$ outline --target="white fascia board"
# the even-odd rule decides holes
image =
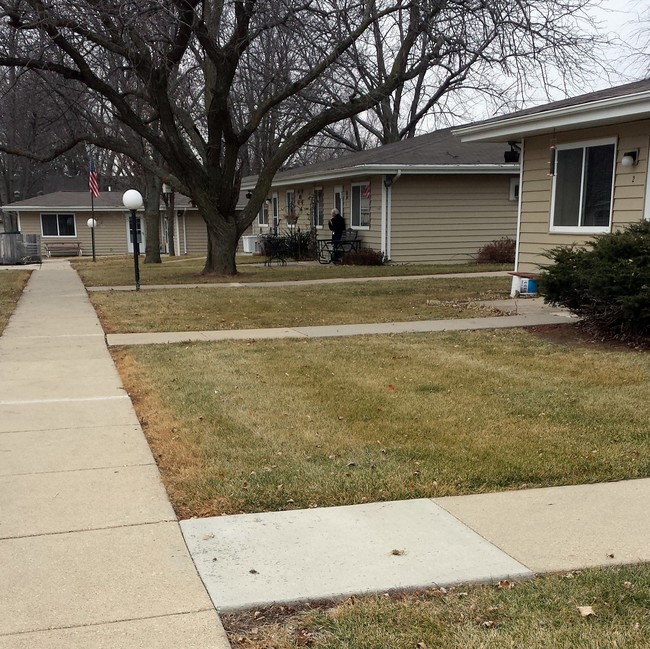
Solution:
[[[502,119],[496,122],[456,129],[452,132],[465,142],[486,141],[505,141],[534,135],[553,130],[569,130],[577,128],[584,128],[646,118],[650,116],[650,90],[646,92],[570,106],[528,115]]]
[[[308,183],[320,183],[328,181],[361,177],[367,177],[373,175],[394,175],[399,171],[404,175],[426,175],[437,174],[441,175],[460,174],[474,175],[491,174],[519,174],[519,166],[511,164],[465,164],[451,165],[365,165],[357,167],[342,168],[325,172],[302,175],[284,179],[280,178],[274,179],[271,187],[285,187],[301,185]],[[254,183],[242,183],[241,190],[251,190],[255,187]]]
[[[65,211],[74,212],[78,212],[93,211],[90,205],[78,206],[59,205],[55,206],[50,205],[46,206],[31,205],[27,206],[12,207],[11,204],[7,204],[1,207],[3,211],[23,212],[61,212]],[[121,206],[108,207],[104,206],[102,207],[94,206],[94,212],[105,212],[128,211],[128,208]]]

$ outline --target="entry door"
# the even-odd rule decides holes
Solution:
[[[340,215],[345,218],[344,207],[344,203],[343,186],[334,186],[334,207],[338,210]]]
[[[136,225],[137,237],[139,248],[140,253],[144,253],[145,243],[145,238],[144,225],[142,219],[138,216],[136,216]],[[126,221],[128,252],[133,254],[133,240],[131,231],[130,226],[130,217],[127,217]]]

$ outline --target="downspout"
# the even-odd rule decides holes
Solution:
[[[380,236],[380,249],[386,259],[387,259],[387,204],[390,197],[389,194],[390,189],[389,184],[389,177],[384,176],[382,184],[383,192],[382,191],[381,213]]]
[[[643,221],[650,221],[650,174],[646,173],[645,186],[645,200],[643,204]],[[648,144],[646,141],[646,147]],[[650,148],[647,149],[650,151]]]
[[[179,218],[180,210],[175,209],[173,213],[173,222],[174,234],[173,247],[175,256],[180,256],[180,235]]]
[[[187,255],[188,254],[187,241],[186,220],[186,214],[187,208],[186,206],[183,212],[183,232],[184,250],[184,254]]]
[[[523,185],[524,155],[525,153],[525,140],[521,140],[520,151],[519,188],[518,203],[518,211],[516,237],[515,259],[514,272],[518,272],[519,262],[520,245],[521,233],[522,207]],[[519,278],[513,275],[511,289],[511,297],[515,297],[517,292],[519,291]]]
[[[402,176],[402,171],[398,170],[392,178],[387,178],[384,182],[386,189],[386,218],[385,241],[385,258],[390,261],[392,257],[392,185]]]

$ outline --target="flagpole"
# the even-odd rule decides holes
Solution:
[[[93,262],[96,262],[96,257],[95,234],[95,229],[96,223],[94,211],[94,196],[92,191],[90,192],[91,198],[91,219],[92,223],[91,230],[92,255]]]
[[[90,165],[88,181],[88,185],[91,198],[91,219],[88,220],[87,224],[91,229],[92,253],[93,262],[96,262],[95,230],[97,223],[94,212],[94,198],[99,196],[99,188],[96,169],[94,160],[90,160]]]

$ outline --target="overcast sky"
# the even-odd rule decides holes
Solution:
[[[591,10],[594,17],[602,23],[601,28],[611,36],[618,37],[620,42],[609,50],[609,57],[610,61],[618,71],[618,76],[610,80],[603,78],[595,77],[595,89],[621,84],[647,76],[647,65],[634,49],[642,49],[644,44],[643,28],[650,29],[650,24],[644,25],[638,21],[640,17],[650,19],[650,0],[601,0],[601,8]]]

